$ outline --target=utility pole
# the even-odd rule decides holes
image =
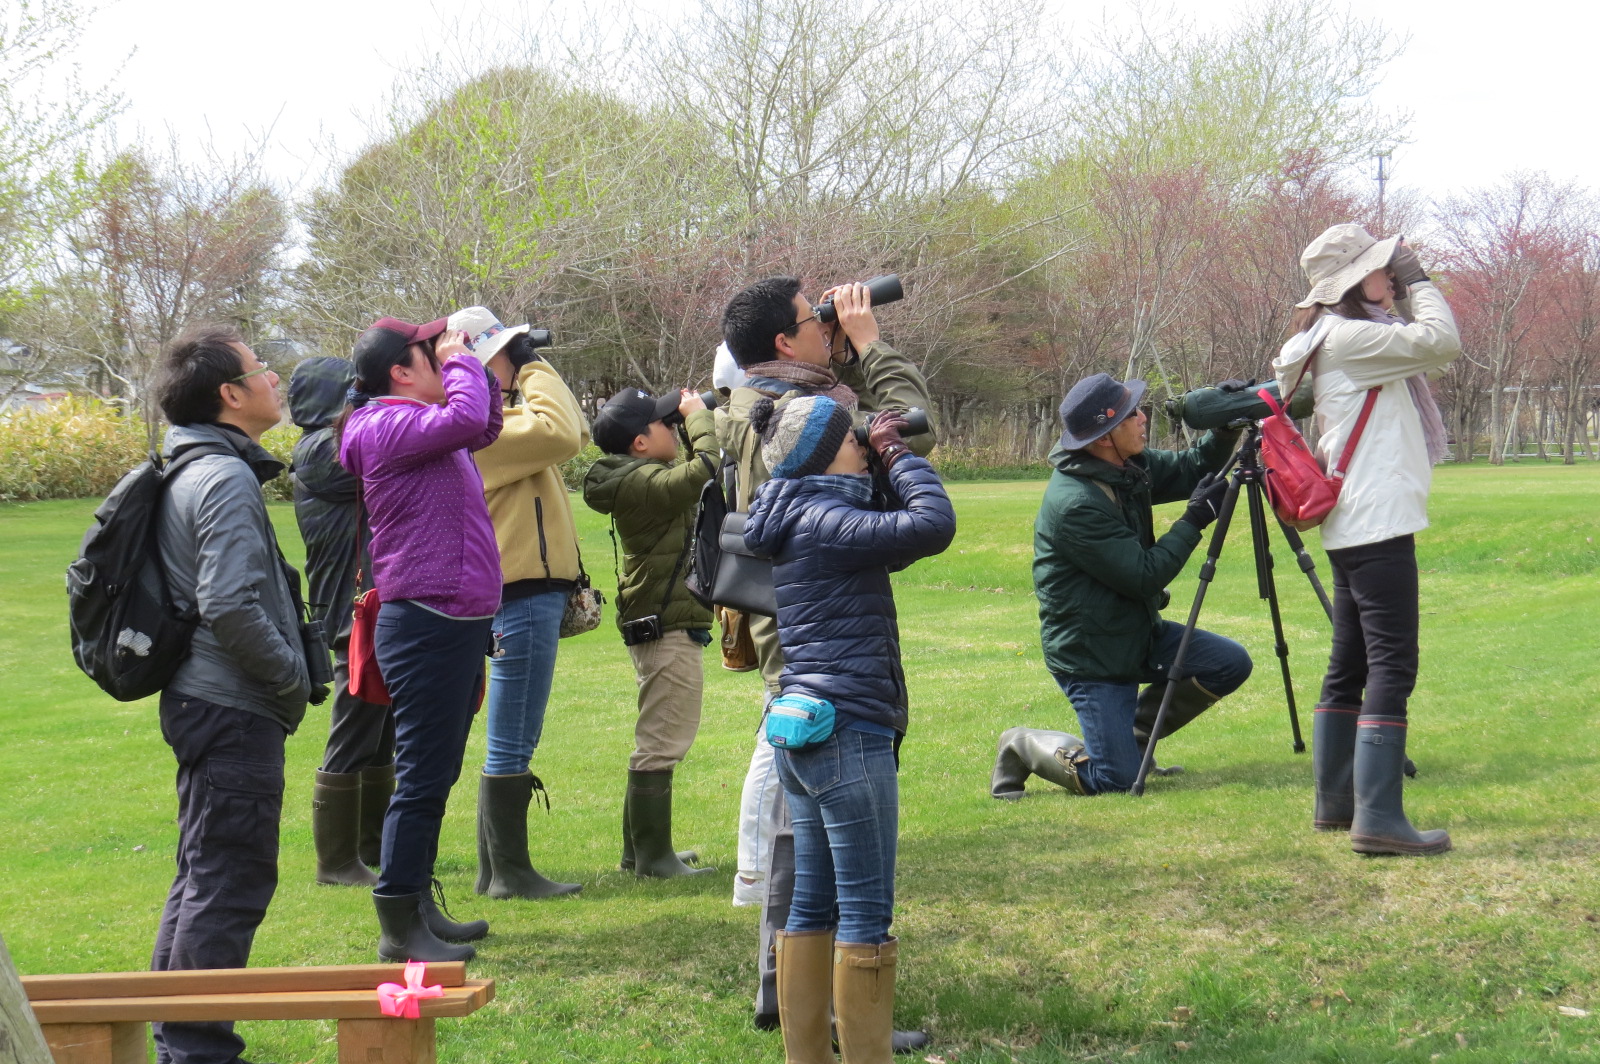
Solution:
[[[1388,154],[1380,154],[1376,156],[1378,167],[1377,171],[1378,199],[1377,225],[1379,233],[1387,233],[1385,221],[1385,197],[1386,185],[1389,178],[1386,165],[1390,157]]]

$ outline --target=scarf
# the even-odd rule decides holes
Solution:
[[[1429,463],[1436,465],[1443,461],[1448,452],[1447,432],[1442,419],[1442,415],[1435,401],[1425,374],[1417,374],[1405,379],[1411,400],[1419,416],[1425,439]],[[1372,321],[1402,326],[1410,324],[1405,318],[1377,304],[1365,303]]]
[[[759,390],[758,378],[766,378],[796,387],[812,395],[821,395],[831,399],[853,413],[858,407],[858,397],[852,389],[842,383],[831,369],[789,359],[781,359],[745,367],[744,372],[750,380],[746,382]]]
[[[815,474],[804,478],[804,480],[844,499],[858,508],[866,509],[870,507],[873,494],[873,484],[871,476],[867,474]]]

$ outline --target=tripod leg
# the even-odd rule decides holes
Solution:
[[[1275,651],[1279,661],[1292,735],[1292,747],[1295,753],[1304,752],[1306,748],[1300,727],[1288,659],[1289,648],[1284,634],[1273,572],[1274,563],[1271,555],[1265,506],[1263,496],[1264,490],[1258,481],[1251,479],[1248,499],[1260,596],[1268,601],[1275,642]]]
[[[1154,765],[1154,755],[1158,738],[1172,703],[1177,681],[1183,678],[1181,670],[1192,635],[1196,627],[1207,590],[1215,575],[1217,562],[1220,557],[1234,512],[1243,479],[1238,472],[1232,477],[1210,540],[1207,555],[1200,568],[1199,583],[1174,659],[1168,670],[1168,679],[1159,710],[1150,728],[1150,735],[1131,792],[1136,796],[1144,794],[1146,780]]]
[[[1330,600],[1317,574],[1314,560],[1305,546],[1303,539],[1297,530],[1284,523],[1280,519],[1277,523],[1286,541],[1294,553],[1299,568],[1306,576],[1330,621],[1332,620],[1332,609]]]

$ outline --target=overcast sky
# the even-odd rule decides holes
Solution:
[[[227,153],[257,142],[271,128],[268,172],[302,192],[322,174],[329,157],[314,146],[331,141],[341,153],[353,153],[367,141],[367,124],[401,69],[432,55],[445,32],[468,36],[466,47],[489,57],[528,7],[525,0],[487,0],[469,31],[450,30],[473,0],[443,8],[436,0],[288,0],[232,5],[209,0],[113,0],[95,16],[77,54],[87,79],[110,70],[133,48],[117,82],[129,105],[119,127],[165,141],[169,130],[189,147],[210,139]],[[1434,197],[1495,182],[1512,169],[1543,170],[1558,180],[1600,185],[1600,139],[1590,129],[1600,6],[1544,0],[1489,4],[1476,0],[1350,0],[1356,16],[1381,20],[1393,34],[1412,38],[1404,56],[1389,68],[1375,98],[1380,104],[1413,112],[1412,143],[1401,147],[1393,161],[1394,184]],[[1202,19],[1223,20],[1238,5],[1220,0],[1189,0],[1183,7]],[[1096,19],[1099,6],[1073,5],[1074,17]],[[669,8],[675,0],[645,0],[646,7]]]

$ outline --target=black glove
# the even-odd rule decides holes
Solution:
[[[537,349],[530,343],[526,334],[519,333],[507,342],[504,349],[514,374],[519,376],[521,369],[537,359]]]
[[[1218,383],[1215,388],[1225,393],[1237,393],[1256,386],[1257,381],[1253,379],[1249,381],[1232,378]]]
[[[1185,511],[1180,519],[1188,521],[1198,529],[1203,530],[1216,520],[1220,514],[1228,487],[1228,480],[1216,473],[1208,473],[1199,482],[1191,495]]]
[[[1389,266],[1394,278],[1397,288],[1431,280],[1422,267],[1414,250],[1403,242],[1398,245]],[[1397,290],[1397,299],[1401,297]]]

